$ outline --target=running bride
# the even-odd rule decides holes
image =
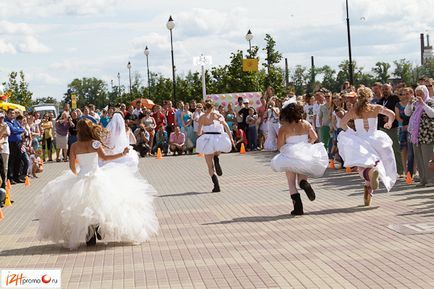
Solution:
[[[129,149],[125,147],[122,152],[108,156],[104,150],[106,146],[103,141],[108,132],[100,126],[94,125],[88,119],[82,119],[77,123],[78,141],[71,146],[69,167],[70,171],[48,183],[43,189],[37,198],[38,204],[36,215],[39,220],[39,226],[37,234],[40,240],[50,240],[57,243],[63,243],[64,247],[72,249],[79,247],[82,242],[86,241],[87,245],[91,246],[96,244],[96,239],[110,241],[141,243],[147,240],[158,231],[158,224],[153,205],[153,197],[154,189],[142,178],[130,170],[126,170],[124,166],[109,166],[99,167],[98,162],[99,158],[105,161],[115,160],[128,154]],[[79,170],[76,165],[77,159]]]

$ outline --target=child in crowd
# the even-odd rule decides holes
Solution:
[[[28,169],[28,175],[32,174],[31,175],[35,178],[39,178],[37,177],[37,173],[42,173],[43,171],[43,163],[40,157],[40,156],[42,153],[43,152],[39,149],[35,151],[36,150],[31,149],[30,154],[30,165]]]

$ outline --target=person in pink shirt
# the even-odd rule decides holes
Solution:
[[[170,151],[172,151],[174,156],[177,152],[179,156],[180,155],[184,152],[186,148],[185,143],[185,134],[181,132],[180,128],[176,125],[175,130],[175,131],[170,134],[169,141],[169,145]]]

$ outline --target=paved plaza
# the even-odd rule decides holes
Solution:
[[[62,270],[62,288],[307,288],[434,288],[434,188],[416,188],[400,180],[389,194],[382,189],[374,196],[372,207],[364,207],[361,181],[357,174],[347,174],[343,171],[327,171],[325,176],[312,182],[318,198],[311,203],[303,193],[305,216],[291,217],[292,206],[284,174],[273,172],[268,164],[273,154],[261,152],[244,154],[227,154],[220,157],[224,173],[220,180],[222,193],[210,193],[213,184],[208,176],[204,159],[195,155],[187,156],[140,159],[140,171],[158,192],[155,203],[160,225],[159,234],[144,244],[134,245],[125,243],[99,242],[96,247],[88,248],[84,243],[78,250],[70,251],[48,242],[39,242],[35,237],[38,222],[33,218],[34,208],[34,197],[46,182],[60,175],[67,167],[67,163],[50,163],[45,165],[46,171],[37,179],[32,179],[29,189],[20,184],[12,187],[13,206],[4,208],[5,219],[0,222],[0,269],[23,268],[58,268]]]

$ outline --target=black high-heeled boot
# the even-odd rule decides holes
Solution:
[[[304,214],[303,210],[303,206],[301,198],[299,193],[291,195],[291,198],[293,202],[294,209],[295,210],[291,211],[291,215],[302,215]]]
[[[86,239],[86,245],[89,246],[95,246],[96,244],[96,235],[95,230],[93,226],[89,226],[88,229],[88,231]]]
[[[220,189],[218,179],[216,175],[215,174],[211,177],[214,185],[214,187],[212,191],[213,192],[220,192]]]
[[[218,176],[222,176],[222,171],[219,161],[219,157],[215,155],[213,158],[214,160],[215,169],[216,173]]]
[[[315,193],[311,186],[307,180],[301,180],[299,184],[300,188],[304,190],[310,201],[314,201],[316,197],[315,194]]]

